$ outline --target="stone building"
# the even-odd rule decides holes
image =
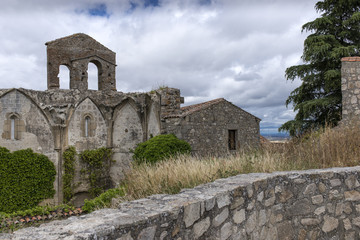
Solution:
[[[257,145],[259,141],[259,119],[232,104],[224,99],[218,99],[204,103],[180,108],[184,100],[180,95],[180,89],[166,88],[146,93],[124,93],[116,90],[115,69],[115,53],[85,34],[75,34],[70,36],[58,39],[47,43],[47,91],[39,91],[24,89],[0,89],[0,133],[1,131],[0,145],[13,151],[26,148],[30,148],[39,153],[45,154],[55,165],[57,174],[55,184],[56,196],[50,201],[54,204],[62,203],[62,179],[63,169],[62,154],[70,146],[74,146],[78,152],[103,147],[111,148],[114,152],[112,164],[109,175],[113,185],[118,184],[123,177],[124,172],[129,166],[131,159],[130,149],[134,149],[137,144],[159,134],[173,133],[191,144],[196,154],[214,154],[237,151],[243,147]],[[98,69],[98,90],[88,90],[88,75],[87,71],[89,63],[94,63]],[[70,89],[61,89],[58,76],[61,64],[69,68],[70,76]],[[89,183],[81,183],[74,188],[75,198],[82,199],[88,196]]]
[[[360,57],[345,57],[341,59],[342,63],[341,76],[342,103],[342,123],[348,123],[352,121],[358,121],[360,117]]]
[[[198,104],[182,107],[179,111],[162,116],[165,122],[163,125],[163,132],[171,132],[190,143],[192,150],[195,154],[202,155],[210,154],[215,155],[224,154],[228,152],[235,152],[240,149],[244,149],[255,146],[259,143],[259,125],[260,119],[254,116],[222,98],[214,100]]]

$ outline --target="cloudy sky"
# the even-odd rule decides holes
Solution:
[[[187,105],[222,97],[262,119],[261,127],[278,126],[295,116],[291,107],[285,108],[285,101],[291,91],[299,85],[300,81],[290,82],[285,79],[284,72],[287,67],[301,63],[300,58],[306,33],[301,33],[301,26],[319,16],[314,7],[316,0],[103,0],[1,0],[0,17],[0,88],[20,87],[38,90],[46,90],[46,49],[45,42],[80,32],[88,34],[115,52],[117,59],[116,79],[118,91],[127,92],[139,91],[144,92],[163,86],[180,88]],[[61,88],[69,88],[66,69],[61,68]],[[96,75],[96,67],[89,64],[89,75]],[[96,78],[90,78],[90,88],[96,89]]]

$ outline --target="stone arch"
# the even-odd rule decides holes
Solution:
[[[130,152],[131,149],[134,149],[137,144],[143,141],[143,128],[141,120],[135,104],[132,99],[128,99],[123,102],[116,108],[114,112],[113,131],[112,136],[113,150],[114,154],[113,157],[114,162],[111,169],[110,174],[114,185],[117,185],[124,176],[124,172],[128,169],[132,158],[132,154]]]
[[[105,119],[102,113],[97,106],[91,99],[87,97],[76,106],[69,120],[67,129],[68,135],[68,145],[72,145],[76,147],[77,151],[81,151],[103,147],[106,147],[107,139],[107,127]],[[89,134],[86,137],[85,131],[85,127],[87,117],[91,118],[90,125],[88,125]]]
[[[11,116],[15,116],[23,122],[21,137],[19,144],[12,144],[9,146],[5,143],[0,143],[0,145],[7,147],[12,151],[22,149],[23,146],[28,146],[25,148],[32,148],[34,151],[45,154],[54,151],[54,139],[53,132],[51,128],[49,120],[37,103],[33,101],[30,97],[21,91],[13,89],[4,94],[0,97],[0,132],[4,132],[4,124],[1,124],[2,123]]]
[[[101,67],[100,67],[92,61],[91,60],[88,64],[87,70],[88,82],[88,89],[91,90],[98,90],[99,88],[100,71]],[[97,72],[94,72],[95,71]]]
[[[71,70],[71,69],[68,64],[61,64],[59,65],[58,74],[57,76],[59,80],[59,88],[68,89],[70,88]],[[67,84],[67,87],[64,87],[64,84]],[[64,73],[64,69],[65,70],[67,69],[66,73]],[[68,75],[68,76],[65,75],[69,74]],[[63,67],[63,71],[62,69]]]

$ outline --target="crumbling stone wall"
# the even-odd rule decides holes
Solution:
[[[360,57],[346,57],[342,59],[341,79],[342,101],[342,122],[346,124],[352,121],[358,121],[360,116]]]
[[[360,166],[351,168],[337,168],[317,170],[240,175],[198,186],[193,189],[186,189],[175,195],[154,195],[145,199],[122,203],[117,209],[103,209],[90,214],[45,224],[38,228],[29,228],[18,230],[14,234],[2,235],[0,239],[20,239],[24,238],[39,239],[107,239],[127,240],[134,239],[264,239],[358,239],[360,232]]]
[[[58,90],[38,91],[23,89],[0,89],[0,131],[2,135],[0,139],[0,145],[8,148],[13,151],[27,148],[31,148],[36,152],[47,155],[55,165],[57,173],[55,184],[56,194],[55,198],[46,202],[53,204],[58,204],[62,202],[62,152],[73,144],[79,152],[85,150],[103,147],[113,148],[114,153],[110,175],[113,187],[118,184],[129,167],[131,160],[130,150],[134,148],[136,144],[145,141],[150,134],[147,129],[155,130],[156,126],[160,126],[160,122],[155,122],[160,118],[152,115],[160,112],[159,95],[155,93],[125,93],[113,91],[100,91]],[[9,139],[9,118],[13,115],[19,117],[18,138]],[[82,183],[74,189],[75,196],[82,197],[78,194],[86,195],[87,183]],[[91,117],[88,127],[88,136],[84,135],[85,125],[85,120],[87,116]],[[153,131],[152,134],[160,133],[158,131]],[[152,119],[149,125],[148,119]],[[77,167],[77,171],[82,170]]]
[[[237,129],[237,142],[241,145],[250,145],[258,141],[260,120],[224,100],[223,104],[188,116],[180,106],[184,102],[184,98],[180,96],[180,89],[164,88],[148,93],[124,93],[116,91],[115,69],[116,65],[115,53],[86,34],[79,33],[45,43],[47,47],[47,71],[48,91],[38,91],[23,89],[0,89],[0,146],[4,146],[12,150],[31,148],[35,151],[47,155],[56,166],[57,175],[55,184],[56,196],[50,202],[54,204],[62,203],[62,180],[63,168],[62,154],[70,146],[74,146],[78,152],[103,147],[111,148],[113,152],[113,161],[109,175],[112,180],[112,186],[118,185],[124,176],[124,172],[129,169],[132,155],[131,150],[135,148],[137,144],[161,133],[174,133],[191,144],[195,151],[200,154],[209,153],[208,149],[220,152],[227,151],[227,128]],[[88,77],[87,69],[90,62],[94,63],[98,69],[98,91],[88,90]],[[83,182],[79,173],[81,166],[77,164],[75,176],[76,186],[74,190],[74,196],[82,198],[87,195],[88,184]],[[58,76],[60,64],[68,67],[70,71],[70,90],[60,89]],[[211,117],[217,115],[215,119]]]

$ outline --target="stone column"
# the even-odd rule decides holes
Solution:
[[[342,123],[347,124],[351,121],[358,121],[360,118],[360,57],[345,57],[341,59],[342,63],[341,74],[342,101]]]

